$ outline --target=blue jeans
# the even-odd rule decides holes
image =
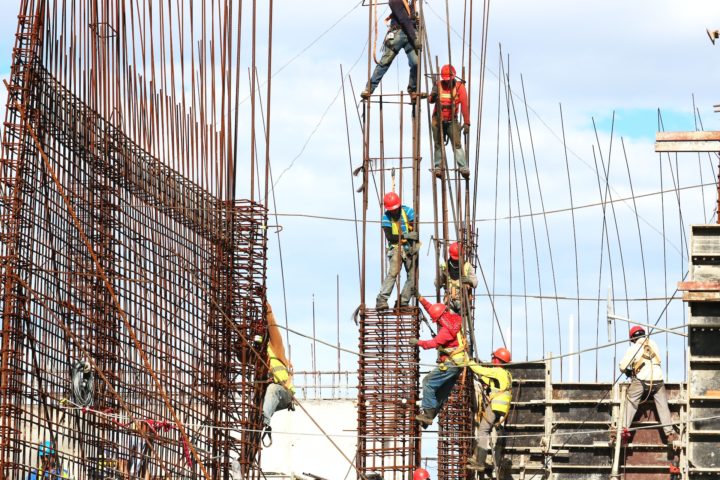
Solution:
[[[401,49],[404,49],[407,56],[410,69],[409,78],[408,89],[414,92],[417,91],[417,76],[418,56],[412,44],[405,33],[402,29],[388,31],[384,43],[384,54],[375,68],[368,85],[368,88],[371,93],[376,89],[384,75]]]
[[[449,360],[443,364],[447,369],[443,370],[437,367],[425,376],[422,383],[423,387],[422,401],[421,406],[423,410],[433,409],[439,411],[447,400],[462,370],[462,368],[456,366]]]
[[[276,383],[272,383],[267,388],[263,404],[263,422],[265,426],[269,426],[271,418],[276,411],[279,410],[288,409],[292,404],[292,395],[286,388]]]

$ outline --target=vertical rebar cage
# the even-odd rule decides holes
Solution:
[[[249,479],[260,478],[258,453],[261,406],[266,368],[262,350],[265,325],[266,208],[253,200],[239,200],[208,185],[227,185],[221,165],[215,171],[218,178],[197,182],[191,167],[180,173],[138,140],[142,115],[108,108],[113,102],[101,97],[102,85],[63,84],[70,79],[46,50],[57,47],[56,3],[27,1],[21,7],[10,76],[0,172],[0,266],[2,325],[0,380],[0,478],[25,479],[31,474],[68,475],[72,478],[191,478],[230,478],[233,470]],[[110,24],[83,19],[99,41],[121,33]],[[181,132],[156,131],[154,142],[171,144]],[[92,394],[89,401],[76,391]]]

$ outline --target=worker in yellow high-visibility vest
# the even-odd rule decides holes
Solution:
[[[512,398],[512,378],[509,372],[501,366],[511,361],[511,352],[505,348],[497,348],[492,355],[493,367],[487,367],[480,365],[473,361],[469,362],[468,366],[479,378],[483,389],[482,396],[482,417],[479,423],[476,449],[474,458],[470,458],[467,469],[477,471],[484,471],[486,458],[490,447],[490,436],[493,428],[504,421],[509,411]]]
[[[267,388],[263,403],[263,420],[265,435],[271,440],[271,419],[276,411],[286,409],[293,410],[293,401],[295,390],[292,381],[292,364],[286,356],[283,345],[270,304],[266,303],[269,337],[267,350],[271,381]]]

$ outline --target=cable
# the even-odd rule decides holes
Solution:
[[[71,370],[71,390],[73,401],[81,406],[86,407],[93,404],[94,396],[94,374],[91,365],[86,359],[81,359],[74,364]]]

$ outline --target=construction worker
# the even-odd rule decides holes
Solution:
[[[419,468],[414,471],[413,476],[413,480],[430,480],[430,476],[429,472],[425,469],[423,468]]]
[[[440,261],[440,275],[436,282],[436,286],[442,286],[445,290],[445,304],[456,313],[461,313],[461,284],[465,287],[468,293],[472,296],[472,289],[477,288],[478,280],[474,269],[469,260],[465,262],[461,271],[459,263],[460,251],[460,246],[458,242],[453,242],[448,249],[449,259],[447,263]]]
[[[409,74],[408,93],[413,94],[417,91],[417,76],[418,54],[421,49],[421,40],[418,36],[416,20],[415,0],[389,0],[388,4],[392,14],[385,20],[390,22],[384,41],[384,52],[371,77],[366,87],[361,93],[362,99],[367,99],[375,90],[386,72],[399,52],[404,49],[407,56],[410,69]]]
[[[28,475],[27,480],[54,479],[62,478],[67,479],[71,478],[69,472],[62,467],[56,451],[51,440],[47,440],[39,445],[38,452],[40,467],[38,470],[32,470]]]
[[[268,439],[266,446],[271,445],[272,441],[270,424],[272,416],[276,411],[285,409],[294,410],[293,401],[295,391],[292,381],[292,364],[285,355],[284,348],[270,304],[266,303],[269,338],[267,350],[271,379],[272,383],[268,384],[263,403],[263,419],[264,429],[263,440]]]
[[[427,350],[437,348],[439,353],[438,366],[423,378],[422,411],[415,419],[425,428],[432,424],[433,420],[446,401],[462,370],[462,366],[465,361],[465,343],[461,333],[462,317],[448,310],[446,305],[442,303],[432,304],[420,295],[419,301],[428,313],[432,320],[440,326],[437,334],[432,340],[424,340],[412,339],[410,343]]]
[[[622,434],[623,441],[629,441],[631,436],[628,429],[632,423],[640,402],[653,398],[659,419],[664,431],[667,443],[671,444],[679,439],[672,424],[672,419],[669,409],[661,365],[661,359],[657,344],[647,336],[644,328],[640,326],[633,326],[629,332],[631,346],[626,352],[619,365],[620,370],[632,379],[630,385],[627,390],[625,402],[625,416]]]
[[[471,470],[484,471],[486,458],[490,447],[490,436],[493,428],[503,424],[508,414],[512,397],[512,378],[510,374],[503,366],[511,361],[511,352],[503,347],[494,350],[491,360],[494,367],[486,367],[471,361],[469,367],[479,378],[480,387],[478,392],[482,399],[477,403],[482,404],[481,417],[477,431],[477,441],[474,459],[470,458],[467,468]]]
[[[418,240],[418,232],[414,230],[415,215],[412,208],[402,205],[399,196],[393,192],[385,194],[383,201],[385,210],[381,223],[388,244],[387,249],[387,257],[389,261],[388,271],[376,300],[376,308],[379,310],[388,308],[388,300],[393,290],[402,263],[407,274],[407,278],[400,294],[400,307],[407,306],[415,291],[415,272],[418,252],[420,247]]]
[[[440,74],[440,80],[434,85],[428,100],[435,105],[432,117],[432,130],[434,142],[434,175],[440,179],[442,175],[442,152],[444,147],[445,139],[448,138],[452,140],[454,159],[460,174],[465,178],[469,177],[470,171],[467,165],[466,158],[461,139],[461,129],[458,119],[458,113],[462,112],[463,122],[462,130],[467,136],[470,127],[469,106],[464,82],[456,79],[456,69],[451,65],[447,64],[442,67]]]

